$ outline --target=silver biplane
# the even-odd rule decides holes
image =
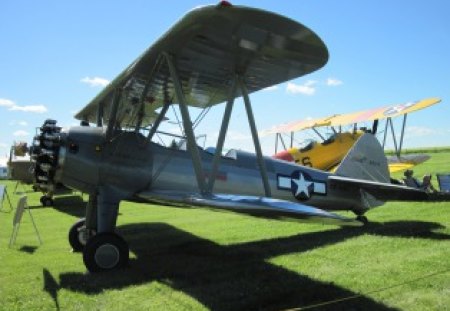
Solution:
[[[128,262],[129,250],[127,243],[115,231],[119,203],[123,200],[210,207],[263,217],[309,221],[336,225],[361,226],[365,219],[363,215],[369,208],[380,205],[387,199],[416,199],[426,194],[419,190],[390,184],[386,160],[380,145],[372,135],[363,135],[334,174],[262,156],[249,94],[273,85],[308,74],[324,66],[329,58],[326,46],[316,34],[298,22],[270,12],[221,2],[217,5],[205,6],[190,11],[114,80],[96,97],[75,116],[85,125],[62,130],[54,120],[46,120],[35,142],[36,178],[44,185],[57,181],[75,189],[89,194],[86,217],[74,224],[69,233],[69,241],[74,250],[83,251],[83,261],[90,272],[109,270],[124,266]],[[207,152],[197,146],[188,107],[209,107],[223,102],[227,102],[215,151]],[[222,154],[225,138],[235,99],[243,97],[256,154],[234,150]],[[187,148],[166,147],[152,141],[170,106],[175,104],[179,106]],[[359,215],[358,219],[351,219],[324,210],[350,210]]]

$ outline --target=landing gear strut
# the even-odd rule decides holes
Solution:
[[[129,258],[129,249],[128,245],[122,237],[114,233],[120,200],[120,196],[106,187],[99,187],[97,194],[90,195],[86,211],[86,218],[74,224],[69,233],[69,241],[74,250],[82,250],[84,263],[89,272],[93,273],[112,270],[121,268],[127,265]]]

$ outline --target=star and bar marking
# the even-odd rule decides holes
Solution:
[[[303,201],[310,199],[313,194],[326,195],[326,183],[313,180],[310,175],[304,172],[300,171],[294,171],[291,176],[278,175],[277,180],[277,184],[279,189],[286,190],[290,190],[292,193],[298,200]]]

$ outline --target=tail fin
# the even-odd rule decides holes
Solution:
[[[382,147],[374,135],[368,133],[361,136],[356,142],[344,158],[338,167],[335,172],[336,175],[346,177],[387,183],[390,182],[390,178],[387,160]]]

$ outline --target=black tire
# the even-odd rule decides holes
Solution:
[[[69,231],[68,237],[69,243],[72,248],[73,252],[79,252],[83,250],[86,244],[87,240],[86,232],[81,230],[85,225],[85,218],[82,218],[73,224]]]
[[[357,220],[361,222],[365,225],[367,225],[369,222],[367,217],[363,215],[359,215],[356,217],[356,221]]]
[[[89,272],[93,273],[112,270],[121,268],[127,265],[129,258],[129,251],[128,244],[118,235],[114,233],[100,233],[89,239],[83,251],[83,260],[85,265]]]
[[[41,204],[45,207],[52,206],[53,206],[54,202],[53,199],[46,196],[42,196],[40,199]]]

